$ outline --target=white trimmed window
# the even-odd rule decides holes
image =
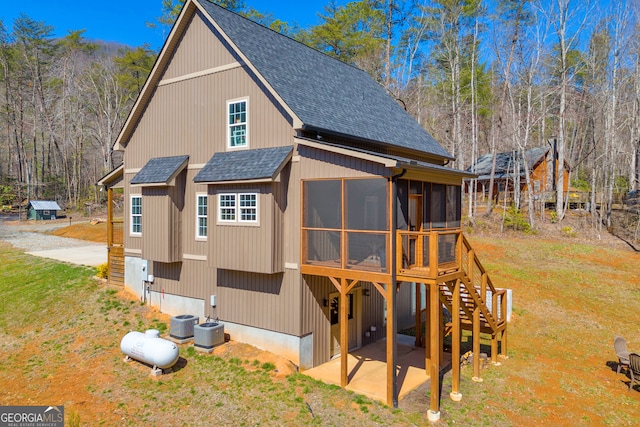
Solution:
[[[228,119],[228,148],[248,147],[248,139],[247,141],[248,133],[247,106],[247,100],[240,100],[238,101],[231,101],[227,103]]]
[[[196,213],[196,238],[207,238],[207,204],[208,200],[206,194],[198,194],[196,198]]]
[[[257,222],[257,193],[243,193],[239,195],[239,222],[250,222],[254,223]]]
[[[141,235],[142,229],[142,197],[138,195],[134,196],[132,194],[131,199],[131,218],[130,235]]]
[[[219,222],[236,222],[236,194],[218,194],[218,218]]]
[[[218,221],[222,223],[258,223],[258,193],[223,193],[218,195]]]

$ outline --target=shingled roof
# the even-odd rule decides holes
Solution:
[[[523,177],[525,172],[524,163],[521,161],[522,157],[519,150],[496,153],[496,164],[494,178],[513,177],[516,160],[519,160],[519,174]],[[467,171],[477,174],[479,180],[490,179],[493,157],[491,154],[486,154],[477,159],[475,166],[468,167]],[[539,147],[530,149],[525,151],[525,157],[530,171],[539,162],[549,149],[545,147]]]
[[[281,147],[224,152],[217,152],[194,178],[194,182],[199,183],[228,182],[233,181],[266,180],[274,179],[277,174],[289,159],[293,151],[293,146],[285,146]]]
[[[131,185],[169,185],[179,172],[182,171],[187,164],[189,156],[185,155],[180,156],[151,158],[139,172],[135,175],[131,181]]]
[[[452,159],[451,155],[375,81],[365,72],[338,60],[221,7],[205,0],[194,0],[199,4],[302,122],[303,128],[376,142],[429,154],[445,159]]]

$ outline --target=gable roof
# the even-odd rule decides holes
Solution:
[[[194,182],[199,183],[250,181],[264,180],[266,181],[273,180],[291,157],[293,150],[293,146],[284,146],[271,148],[223,152],[217,152],[194,178]]]
[[[33,201],[29,201],[29,205],[30,205],[36,210],[62,210],[62,208],[54,201],[45,201],[31,200]]]
[[[294,117],[294,121],[301,129],[318,131],[418,152],[445,160],[454,158],[376,82],[365,72],[333,58],[303,44],[205,0],[189,0],[185,5],[134,108],[116,142],[119,147],[126,143],[135,126],[137,119],[131,119],[141,114],[163,70],[177,45],[180,35],[184,32],[190,17],[198,8],[219,32],[243,63],[255,72],[257,76]]]
[[[376,82],[364,71],[347,64],[212,3],[200,1],[201,5],[229,38],[256,68],[301,120],[304,128],[313,129],[384,143],[402,148],[426,152],[445,158],[452,158],[447,151],[425,130]]]
[[[189,157],[188,155],[156,158],[151,158],[139,172],[135,175],[131,181],[131,185],[171,185],[176,176],[182,171],[187,164]]]
[[[514,151],[504,152],[496,154],[496,162],[494,178],[502,178],[514,175],[514,169],[517,160],[520,167],[518,173],[524,177],[525,170],[520,151],[516,150]],[[478,175],[478,179],[490,179],[493,157],[491,154],[486,154],[477,159],[474,169],[473,165],[466,170],[472,172]],[[525,151],[525,158],[527,161],[528,169],[531,171],[535,165],[539,163],[549,150],[549,148],[543,147],[529,149]]]

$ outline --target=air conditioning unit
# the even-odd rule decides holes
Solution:
[[[176,316],[170,318],[170,337],[179,340],[188,340],[194,337],[194,328],[199,322],[199,318],[196,316],[188,314],[185,314]]]
[[[224,343],[224,324],[219,322],[208,322],[194,326],[194,347],[199,350],[210,352],[212,351],[214,347]]]

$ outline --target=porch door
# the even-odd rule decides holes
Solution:
[[[355,289],[347,295],[347,300],[349,305],[348,310],[348,338],[350,351],[361,347],[362,322],[361,309],[361,289]],[[338,292],[330,294],[330,308],[331,334],[330,357],[339,356],[341,352],[340,337],[341,326],[340,323],[340,294]]]
[[[423,217],[423,199],[422,195],[416,194],[411,194],[409,197],[408,222],[409,230],[420,232],[422,231]],[[409,254],[408,258],[410,267],[412,268],[416,266],[417,260],[421,258],[421,255],[415,251],[421,251],[421,248],[417,244],[418,240],[416,236],[409,236]]]

